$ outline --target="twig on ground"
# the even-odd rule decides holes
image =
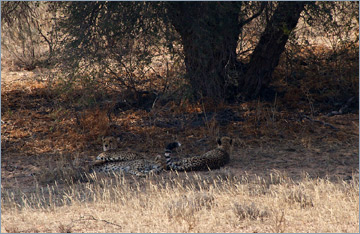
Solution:
[[[111,222],[106,220],[100,219],[95,218],[93,215],[88,215],[88,218],[84,218],[84,216],[83,216],[78,220],[74,220],[77,221],[89,220],[92,221],[99,221],[104,222],[108,224],[116,226],[122,229],[122,226],[118,224],[114,223]]]
[[[320,120],[315,120],[306,115],[302,115],[301,117],[301,121],[303,118],[310,120],[310,121],[319,123],[325,126],[327,126],[335,130],[339,130],[338,128],[330,124]]]
[[[326,116],[330,117],[331,116],[344,114],[346,110],[346,108],[347,110],[354,99],[356,97],[352,96],[354,97],[349,98],[345,104],[345,105],[342,106],[339,110],[340,111],[333,111],[327,114]]]

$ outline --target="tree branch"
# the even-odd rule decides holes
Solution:
[[[245,25],[252,21],[254,19],[258,17],[263,11],[264,10],[267,3],[265,2],[261,2],[261,5],[259,11],[249,18],[239,23],[239,27],[240,29]]]
[[[286,43],[292,30],[296,27],[301,12],[306,4],[305,2],[279,2],[277,7],[260,38],[259,42],[250,57],[250,61],[247,65],[245,74],[239,81],[240,92],[244,93],[246,97],[254,98],[260,94],[260,91],[269,84],[272,74],[278,63],[281,55],[285,48]]]

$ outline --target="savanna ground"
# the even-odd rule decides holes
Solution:
[[[284,60],[276,71],[274,86],[279,93],[272,98],[232,104],[215,104],[208,100],[191,103],[185,100],[160,99],[147,104],[147,96],[140,98],[123,93],[121,98],[134,99],[138,106],[129,106],[121,110],[113,108],[121,96],[103,87],[80,87],[68,93],[59,92],[56,85],[48,81],[50,70],[36,69],[32,71],[12,71],[3,65],[1,73],[1,177],[2,199],[1,232],[359,232],[359,150],[358,146],[359,136],[358,95],[348,100],[331,100],[331,97],[339,97],[346,87],[358,89],[358,54],[345,53],[345,62],[338,64],[329,60],[318,60],[318,54],[326,54],[325,48],[318,48],[304,53],[309,61],[312,55],[318,62],[298,61],[295,65],[304,79],[286,75]],[[150,159],[163,151],[164,144],[177,139],[183,145],[176,154],[198,154],[214,148],[217,135],[229,135],[236,140],[230,163],[225,167],[214,171],[180,173],[168,172],[143,178],[136,178],[126,175],[90,175],[86,173],[97,154],[101,152],[101,136],[115,130],[121,137],[121,147],[148,153]],[[91,100],[82,100],[87,92],[92,93]],[[94,103],[85,108],[80,108],[82,102]],[[117,129],[109,129],[110,124],[116,124]],[[343,113],[334,112],[343,109]]]

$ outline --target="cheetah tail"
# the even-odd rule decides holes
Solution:
[[[181,143],[179,142],[174,142],[170,143],[166,146],[164,155],[165,155],[167,165],[168,164],[171,162],[171,156],[170,158],[173,149],[174,149],[181,146]]]

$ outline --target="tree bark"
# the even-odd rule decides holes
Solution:
[[[252,55],[248,64],[244,65],[236,60],[236,49],[240,31],[244,23],[239,20],[239,16],[242,2],[166,2],[167,15],[174,27],[181,36],[187,72],[187,78],[192,88],[194,98],[205,97],[209,97],[217,99],[222,99],[233,100],[239,97],[248,98],[253,98],[258,96],[263,87],[268,85],[271,79],[272,73],[278,64],[280,56],[285,49],[285,45],[291,32],[295,27],[306,2],[279,2],[277,7],[272,17],[266,27]],[[265,5],[262,5],[258,13],[253,15],[256,17],[261,13]]]
[[[272,73],[278,64],[280,57],[285,48],[285,45],[291,32],[297,24],[300,14],[303,10],[306,2],[280,2],[272,17],[266,27],[264,32],[261,37],[259,42],[251,56],[250,62],[247,65],[245,74],[239,79],[239,92],[241,92],[244,97],[251,98],[257,97],[264,87],[268,86],[268,85],[271,80]]]
[[[236,50],[238,38],[240,32],[239,21],[239,13],[242,2],[168,2],[168,17],[175,28],[181,36],[187,72],[187,76],[193,91],[194,98],[204,97],[221,98],[225,96],[226,90],[226,74],[225,68],[227,64],[236,61]]]

